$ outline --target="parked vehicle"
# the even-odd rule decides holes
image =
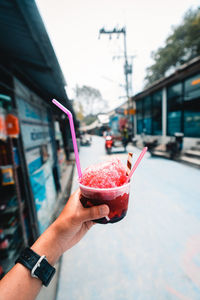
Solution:
[[[105,137],[105,147],[107,154],[111,154],[113,145],[113,137],[110,135],[109,135]]]
[[[90,135],[86,134],[84,134],[80,136],[80,145],[83,146],[90,146],[91,144],[92,139],[91,139]]]
[[[183,145],[183,133],[175,133],[170,142],[167,143],[166,148],[167,152],[169,152],[171,160],[172,159],[173,159],[180,155]]]
[[[154,148],[158,146],[158,140],[156,139],[152,141],[148,141],[144,142],[146,141],[143,142],[144,146],[144,147],[148,147],[148,151],[152,152],[150,151],[154,150]]]

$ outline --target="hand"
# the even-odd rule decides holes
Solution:
[[[74,193],[72,194],[60,215],[57,219],[52,225],[56,228],[57,236],[57,241],[62,253],[63,253],[77,243],[95,223],[92,220],[101,218],[107,216],[109,213],[109,207],[106,205],[94,206],[90,208],[84,208],[80,201],[80,188]]]
[[[35,242],[31,247],[38,255],[45,255],[50,264],[54,265],[61,255],[68,249],[75,245],[95,223],[92,220],[104,217],[109,214],[109,206],[104,205],[88,208],[83,207],[80,201],[80,189],[71,196],[60,215]],[[17,263],[4,277],[0,282],[0,290],[1,292],[0,299],[4,299],[9,300],[14,299],[19,300],[31,300],[35,299],[42,286],[41,280],[31,277],[28,269],[19,263]]]

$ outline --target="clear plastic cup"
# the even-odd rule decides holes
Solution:
[[[87,186],[83,185],[79,183],[80,188],[81,192],[81,196],[80,200],[83,206],[87,208],[88,207],[96,206],[98,205],[105,204],[109,206],[110,210],[108,217],[102,218],[94,221],[101,224],[114,223],[119,221],[125,217],[128,209],[128,205],[130,188],[130,183],[118,187],[112,188],[94,188]]]

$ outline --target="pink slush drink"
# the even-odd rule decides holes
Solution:
[[[114,223],[119,221],[124,218],[127,212],[128,206],[129,195],[130,183],[126,183],[127,178],[126,173],[126,169],[119,159],[113,159],[113,160],[93,166],[91,166],[85,169],[80,180],[81,197],[80,201],[84,207],[89,207],[98,205],[102,204],[106,204],[110,207],[110,212],[107,218],[102,218],[94,221],[101,224]]]

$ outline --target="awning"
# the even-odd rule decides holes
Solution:
[[[34,0],[0,0],[0,60],[7,60],[15,72],[17,72],[26,78],[43,96],[47,101],[53,98],[55,98],[60,101],[70,109],[72,109],[65,90],[66,83],[51,43],[40,15],[38,9]]]

